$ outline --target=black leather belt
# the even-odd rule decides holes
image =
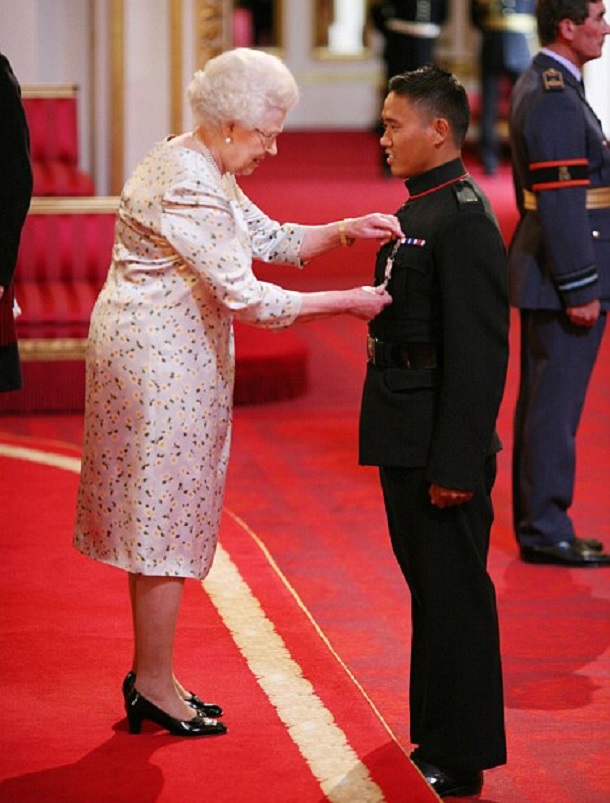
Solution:
[[[367,359],[369,363],[380,368],[427,369],[433,369],[439,367],[438,352],[436,345],[432,343],[411,343],[405,344],[385,342],[368,335],[367,340]]]

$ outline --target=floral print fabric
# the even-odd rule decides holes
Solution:
[[[148,154],[125,185],[118,213],[114,248],[108,277],[93,309],[89,337],[84,442],[74,541],[75,547],[87,556],[134,573],[202,578],[209,572],[217,542],[230,445],[234,372],[233,318],[263,327],[278,328],[292,324],[300,309],[300,294],[257,280],[251,269],[252,258],[300,266],[299,251],[304,231],[299,226],[271,221],[244,195],[231,175],[221,176],[201,154],[166,140]]]

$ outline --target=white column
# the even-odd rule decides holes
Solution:
[[[336,54],[354,54],[362,50],[362,39],[364,24],[364,3],[360,0],[334,0],[334,21],[329,27],[329,48]]]

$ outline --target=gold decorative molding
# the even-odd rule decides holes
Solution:
[[[201,68],[209,59],[221,53],[225,48],[226,41],[225,32],[225,11],[226,3],[222,0],[196,0],[196,57],[195,61],[197,68]]]
[[[24,362],[48,362],[64,360],[84,360],[87,348],[87,338],[52,338],[46,339],[40,338],[20,339],[18,343],[20,359]]]
[[[110,140],[111,144],[110,165],[110,188],[113,193],[119,193],[124,183],[124,145],[125,123],[124,107],[125,81],[124,0],[111,0],[110,9],[110,41],[111,45],[110,64],[111,76],[110,80],[111,94],[110,123]]]
[[[272,52],[281,51],[275,54],[279,56],[283,52],[284,46],[284,38],[283,34],[284,26],[284,8],[283,10],[284,2],[281,0],[275,0],[274,5],[274,32],[275,48],[272,49]]]
[[[103,213],[116,213],[119,205],[119,196],[36,196],[32,198],[29,214],[80,214]]]
[[[42,98],[40,99],[71,98],[76,97],[79,87],[75,84],[37,84],[35,85],[22,85],[21,90],[22,98],[33,99]]]
[[[379,73],[375,70],[363,70],[361,71],[340,72],[336,71],[315,71],[299,72],[295,73],[295,78],[300,86],[311,85],[325,85],[354,83],[359,84],[376,82]]]
[[[372,58],[372,51],[368,48],[363,47],[361,50],[347,53],[336,52],[328,47],[314,47],[313,54],[315,59],[322,62],[352,62],[368,60]]]
[[[177,134],[182,131],[183,123],[183,96],[184,92],[182,68],[183,62],[183,0],[171,0],[169,9],[170,53],[170,132]]]
[[[96,187],[99,179],[98,148],[100,137],[104,138],[104,130],[98,132],[97,116],[95,112],[98,107],[97,60],[99,49],[99,38],[96,24],[92,24],[89,29],[87,55],[88,64],[87,73],[87,89],[89,96],[88,110],[84,110],[88,117],[88,146],[89,164],[88,169]],[[94,0],[90,0],[90,11],[93,20],[95,17],[95,9]]]

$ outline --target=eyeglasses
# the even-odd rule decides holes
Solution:
[[[269,151],[275,144],[280,132],[276,133],[267,133],[255,127],[253,130],[258,134],[261,144],[265,150],[265,151]]]

